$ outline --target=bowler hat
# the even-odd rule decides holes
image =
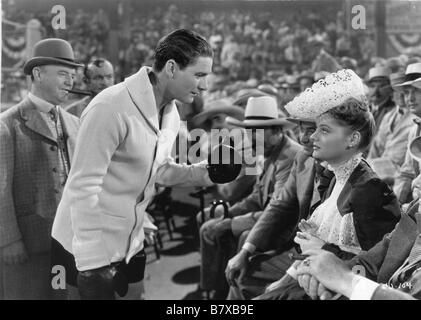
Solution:
[[[24,74],[30,75],[34,67],[44,65],[63,65],[76,68],[79,67],[83,67],[83,64],[75,62],[73,50],[69,42],[62,39],[54,38],[49,38],[40,41],[36,43],[32,51],[31,58],[27,60],[24,66]]]
[[[421,77],[421,62],[416,63],[410,64],[406,67],[405,76],[404,82],[397,86],[411,86],[415,79],[416,80]]]

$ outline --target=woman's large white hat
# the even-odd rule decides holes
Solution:
[[[247,102],[245,110],[244,120],[242,121],[229,117],[225,118],[227,123],[235,126],[247,128],[260,127],[281,126],[285,128],[290,128],[296,125],[286,120],[286,118],[281,116],[278,110],[276,98],[269,96],[262,96],[260,97],[250,97]]]
[[[324,79],[320,80],[297,96],[285,106],[285,108],[292,118],[309,119],[315,119],[322,114],[335,107],[340,105],[350,98],[354,98],[360,101],[367,101],[364,92],[364,85],[362,79],[353,71],[349,69],[344,69],[335,73],[331,73]]]

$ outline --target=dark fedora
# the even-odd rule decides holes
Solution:
[[[83,67],[83,64],[75,62],[73,50],[69,42],[62,39],[54,38],[49,38],[40,41],[36,43],[32,51],[31,59],[27,60],[24,66],[24,74],[30,75],[34,67],[44,65],[63,65],[76,68],[79,67]]]

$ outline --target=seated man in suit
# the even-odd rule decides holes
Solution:
[[[377,133],[369,150],[367,159],[374,171],[383,179],[387,179],[393,185],[395,175],[402,165],[405,159],[405,153],[407,148],[408,136],[411,129],[414,124],[413,120],[415,117],[406,105],[404,99],[404,92],[401,85],[403,83],[405,76],[403,72],[401,73],[395,73],[390,75],[390,81],[393,91],[393,99],[396,104],[395,109],[385,115],[382,121]]]
[[[405,82],[399,85],[403,88],[405,102],[411,112],[414,116],[413,125],[412,123],[407,142],[411,141],[416,137],[420,135],[421,129],[421,81],[421,62],[408,65],[405,74]],[[415,161],[407,151],[405,155],[405,159],[395,179],[393,190],[401,203],[404,204],[409,203],[412,199],[412,190],[411,185],[413,180],[418,176],[420,172],[418,163]]]
[[[396,300],[421,299],[421,214],[418,199],[411,203],[407,211],[402,216],[394,231],[386,235],[383,240],[371,249],[361,253],[347,263],[327,251],[319,250],[312,250],[304,253],[310,255],[300,265],[297,270],[297,276],[300,284],[305,290],[308,295],[314,299],[332,299],[332,291],[339,293],[352,300]],[[356,270],[364,270],[366,278],[353,272],[352,267]]]
[[[249,98],[245,113],[245,120],[241,121],[231,118],[226,121],[233,125],[253,130],[252,139],[253,148],[259,150],[259,144],[263,143],[263,154],[265,158],[263,171],[257,179],[252,193],[241,201],[232,206],[228,211],[228,217],[212,219],[203,224],[200,231],[202,262],[201,275],[201,288],[205,290],[218,290],[218,295],[213,298],[225,298],[228,288],[224,275],[224,270],[228,261],[236,252],[238,239],[242,232],[251,229],[258,219],[271,197],[272,193],[276,194],[281,190],[289,175],[295,155],[302,147],[284,134],[283,130],[288,127],[293,127],[292,123],[283,118],[279,118],[276,100],[269,96]],[[263,142],[254,134],[255,128],[264,129],[264,137]]]

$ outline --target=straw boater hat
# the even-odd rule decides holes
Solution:
[[[421,89],[421,77],[418,77],[420,78],[414,80],[411,82],[411,86],[412,86],[418,89]]]
[[[40,41],[36,43],[32,51],[31,57],[24,65],[24,74],[30,75],[34,67],[44,65],[63,65],[75,68],[79,67],[83,67],[85,65],[75,62],[73,50],[69,42],[61,39],[55,38],[49,38]]]
[[[398,73],[394,73],[390,74],[389,78],[391,85],[394,90],[397,90],[402,91],[404,87],[400,86],[405,80],[405,73],[403,72],[396,72]]]
[[[245,111],[245,117],[243,121],[238,120],[231,117],[227,117],[226,120],[227,123],[238,127],[249,128],[261,127],[280,126],[284,127],[286,129],[294,127],[295,125],[288,121],[287,121],[285,117],[280,117],[277,105],[276,98],[269,96],[264,96],[260,97],[250,97],[248,100]]]
[[[244,109],[238,106],[234,106],[228,99],[219,99],[211,102],[205,105],[205,110],[195,116],[191,120],[193,125],[197,127],[202,125],[205,121],[218,114],[225,114],[232,117],[239,119],[244,119]]]
[[[320,80],[312,86],[297,96],[290,102],[285,107],[292,118],[307,119],[317,119],[317,117],[331,109],[341,104],[350,98],[354,98],[360,101],[366,101],[363,82],[359,76],[355,74],[355,72],[349,69],[344,69],[334,73],[330,74],[324,79]]]
[[[405,77],[404,82],[399,85],[400,86],[405,86],[412,85],[413,81],[421,77],[421,62],[419,62],[417,63],[409,64],[406,69],[405,73]]]

